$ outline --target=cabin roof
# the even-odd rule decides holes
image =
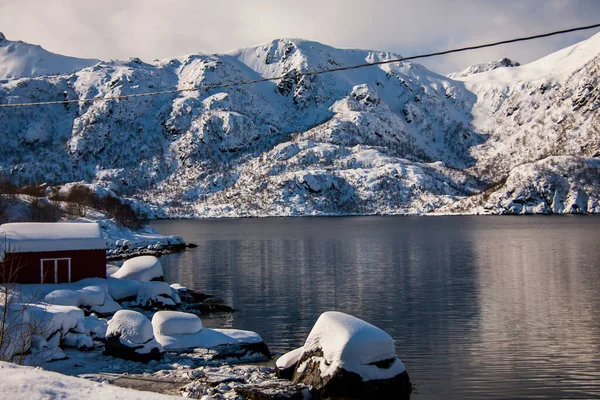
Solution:
[[[106,242],[97,223],[71,223],[62,222],[58,223],[8,223],[0,226],[0,244],[3,250],[9,253],[42,252],[51,251],[88,250],[106,249]]]

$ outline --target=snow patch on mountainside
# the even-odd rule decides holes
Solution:
[[[500,60],[482,64],[478,64],[471,66],[464,70],[460,72],[455,72],[448,75],[449,78],[454,79],[465,77],[493,70],[500,68],[512,67],[516,67],[520,66],[520,63],[511,60],[507,58],[504,58]]]
[[[96,64],[99,60],[91,59],[83,59],[64,56],[52,53],[45,50],[39,46],[30,44],[20,41],[9,41],[0,31],[0,80],[70,73]]]

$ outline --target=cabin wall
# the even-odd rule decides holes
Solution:
[[[0,273],[0,282],[23,283],[41,283],[40,259],[67,258],[71,258],[71,283],[86,278],[95,277],[106,278],[106,250],[71,250],[69,251],[59,251],[16,253],[11,253],[5,254]],[[60,271],[58,275],[58,283],[68,282],[68,276],[65,272],[64,267],[66,263],[59,264]],[[54,272],[47,271],[44,279],[44,283],[54,283]],[[9,270],[13,270],[13,276],[8,276]]]

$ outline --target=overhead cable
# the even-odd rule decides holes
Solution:
[[[163,91],[159,91],[122,95],[60,100],[52,101],[29,102],[17,103],[1,103],[0,107],[23,107],[49,105],[54,105],[116,100],[125,100],[133,98],[172,94],[195,91],[206,90],[236,86],[249,85],[258,83],[330,73],[387,64],[432,57],[498,46],[513,43],[527,41],[579,31],[587,30],[595,28],[600,28],[600,23],[592,25],[584,26],[557,31],[495,42],[458,48],[436,52],[366,63],[320,70],[293,73],[280,76],[244,81],[237,81],[226,83],[222,83],[207,85],[200,85],[184,88]]]

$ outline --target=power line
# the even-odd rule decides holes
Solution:
[[[254,84],[264,82],[315,75],[362,68],[393,63],[426,58],[492,47],[513,43],[532,40],[558,35],[579,31],[587,30],[600,27],[600,23],[598,24],[584,26],[562,30],[530,36],[511,39],[490,43],[464,47],[394,59],[366,63],[354,65],[314,71],[301,72],[274,77],[245,81],[240,81],[208,85],[202,85],[185,88],[125,95],[86,98],[78,99],[69,99],[53,101],[15,103],[11,104],[7,103],[0,104],[0,107],[21,107],[62,104],[117,100],[126,100],[130,98],[144,97],[179,93],[193,91],[206,90]]]

